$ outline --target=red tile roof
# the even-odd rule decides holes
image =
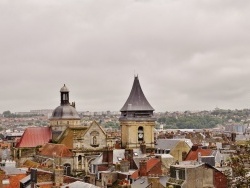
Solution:
[[[152,158],[148,160],[147,163],[147,172],[151,170],[149,169],[152,169],[156,164],[160,162],[160,160],[156,158]]]
[[[133,179],[137,179],[139,176],[139,170],[136,170],[131,176],[130,178]]]
[[[49,142],[52,138],[52,132],[50,128],[51,127],[30,127],[26,129],[20,140],[17,144],[16,147],[19,148],[28,148],[35,147],[39,145],[44,145],[44,144]]]
[[[20,186],[20,180],[21,180],[28,175],[24,174],[20,174],[18,175],[13,175],[8,177],[10,184],[3,186],[6,188],[19,188]]]
[[[203,156],[208,156],[212,155],[213,150],[212,149],[208,149],[198,148],[195,150],[190,150],[189,153],[188,153],[186,158],[185,161],[193,160],[197,160],[198,158],[198,153],[200,153],[202,157]]]
[[[69,150],[68,146],[67,148],[64,144],[56,144],[48,143],[46,144],[42,147],[40,154],[39,152],[39,154],[44,156],[53,157],[53,153],[55,153],[55,156],[62,157],[72,157],[73,155],[73,153]]]

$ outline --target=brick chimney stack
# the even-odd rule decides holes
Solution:
[[[56,166],[56,168],[54,170],[54,186],[52,187],[61,187],[59,186],[63,185],[63,179],[64,181],[63,176],[64,170],[62,166]]]
[[[145,160],[143,160],[139,162],[139,175],[142,176],[147,176],[147,161]]]
[[[149,175],[148,178],[148,183],[150,184],[151,182],[151,188],[160,188],[160,180],[159,176],[157,176]]]

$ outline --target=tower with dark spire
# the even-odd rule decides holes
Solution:
[[[146,98],[141,88],[138,76],[135,76],[133,85],[129,96],[123,107],[121,109],[121,115],[119,120],[121,128],[122,146],[124,148],[139,148],[141,144],[145,144],[149,148],[154,148],[154,134],[155,120],[156,120],[153,116],[153,112],[154,110]]]

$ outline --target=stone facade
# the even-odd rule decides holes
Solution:
[[[95,159],[103,152],[104,148],[107,148],[107,138],[106,134],[99,124],[98,123],[94,121],[82,135],[76,135],[73,139],[73,144],[74,160],[74,164],[73,168],[76,174],[83,172],[85,173],[83,174],[89,174],[90,172],[90,162]]]
[[[89,127],[86,131],[84,135],[81,135],[73,139],[73,148],[79,148],[87,150],[95,150],[102,149],[105,147],[107,147],[107,137],[105,132],[104,131],[97,122],[94,121]]]
[[[80,124],[80,120],[76,120],[66,119],[68,120],[62,119],[58,119],[56,120],[50,120],[50,125],[53,131],[63,131],[69,126],[79,126]]]
[[[183,153],[187,154],[189,152],[190,148],[190,147],[184,140],[180,140],[176,145],[175,147],[171,149],[170,153],[174,158],[175,160],[182,161],[183,159]]]
[[[215,187],[216,183],[214,176],[215,177],[217,170],[214,168],[210,166],[203,163],[191,162],[190,164],[176,165],[172,165],[170,169],[170,177],[167,183],[167,187],[171,187],[172,186],[182,188],[191,188],[195,187],[200,188],[207,187],[207,188],[211,187],[211,188]],[[225,180],[225,177],[220,171],[220,173],[224,178]],[[225,187],[223,186],[225,185],[221,186],[219,187]]]
[[[128,121],[120,120],[121,129],[122,135],[122,147],[125,148],[139,148],[142,142],[138,141],[138,129],[139,127],[143,127],[143,141],[147,147],[153,148],[154,146],[154,132],[155,122],[153,121],[138,121],[134,120],[132,121]]]

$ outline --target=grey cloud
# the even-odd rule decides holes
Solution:
[[[89,1],[30,1],[0,1],[0,60],[1,64],[0,77],[2,90],[0,94],[0,112],[9,109],[13,111],[27,111],[31,109],[54,108],[59,104],[59,89],[65,83],[70,89],[70,100],[75,101],[79,110],[120,110],[127,98],[131,89],[134,74],[138,74],[144,92],[153,107],[158,111],[212,109],[217,106],[223,108],[248,108],[250,70],[249,59],[249,31],[250,27],[249,14],[250,3],[246,1],[220,0],[216,1],[196,0],[185,1],[157,0],[135,1],[131,0]]]

